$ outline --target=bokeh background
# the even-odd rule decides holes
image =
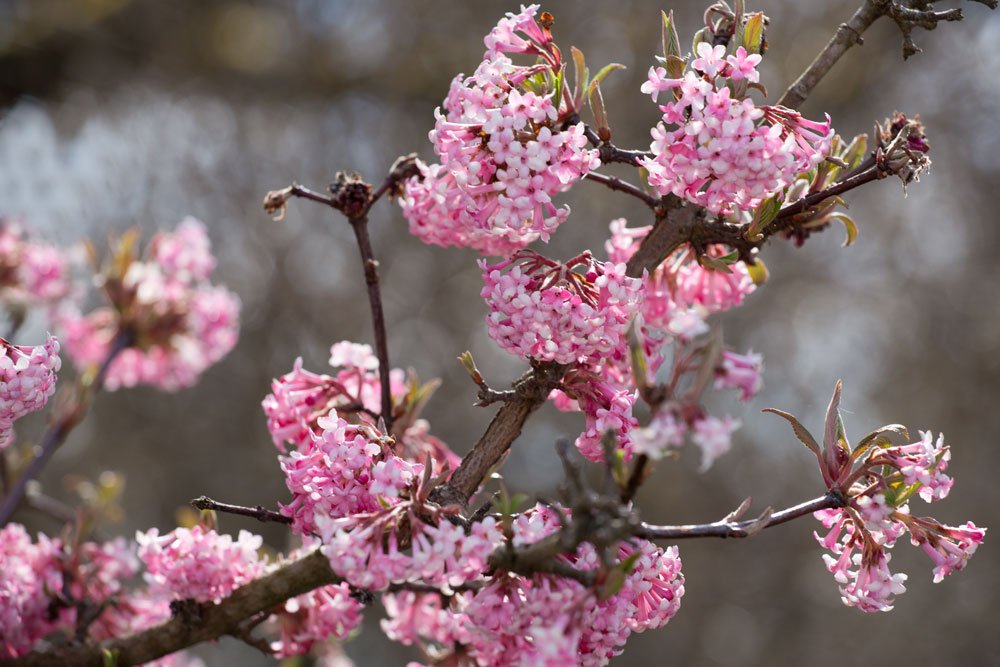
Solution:
[[[274,505],[287,497],[259,406],[271,378],[287,371],[297,355],[321,372],[332,341],[371,339],[360,269],[348,226],[319,206],[293,201],[284,222],[274,223],[259,207],[264,193],[295,181],[322,189],[338,169],[354,170],[378,180],[396,155],[412,151],[431,157],[426,132],[454,74],[474,70],[483,49],[480,39],[511,4],[491,2],[387,1],[6,0],[0,4],[0,207],[60,244],[105,237],[137,224],[148,233],[191,214],[206,222],[221,261],[217,277],[243,298],[241,343],[193,389],[170,395],[142,389],[102,396],[93,415],[57,455],[42,479],[49,493],[68,499],[67,480],[117,469],[126,476],[126,518],[106,530],[126,535],[153,525],[169,530],[185,502],[201,493],[237,503]],[[817,429],[835,379],[844,377],[846,421],[855,438],[888,421],[944,431],[953,449],[954,491],[932,514],[945,521],[997,526],[1000,413],[1000,230],[995,209],[1000,170],[1000,50],[1000,17],[969,1],[966,22],[916,34],[925,51],[904,65],[895,26],[879,22],[819,87],[802,110],[816,118],[826,111],[844,136],[862,132],[895,110],[922,114],[932,145],[933,170],[905,196],[897,180],[882,181],[848,197],[862,236],[855,246],[841,250],[842,230],[832,229],[797,249],[778,241],[765,248],[772,279],[738,311],[721,318],[728,343],[764,353],[766,388],[751,405],[716,404],[745,421],[732,451],[701,475],[695,450],[661,466],[638,500],[649,521],[713,521],[751,495],[757,509],[790,505],[823,491],[809,456],[781,421],[757,412],[767,405],[789,410]],[[903,543],[894,552],[893,567],[911,574],[908,591],[891,614],[864,615],[842,606],[806,518],[745,541],[698,541],[681,544],[688,586],[681,611],[665,630],[633,637],[617,665],[678,664],[735,667],[781,664],[1000,664],[998,550],[990,538],[966,571],[935,586],[926,557]],[[496,350],[486,336],[474,253],[423,246],[410,235],[395,205],[382,204],[373,212],[372,231],[382,270],[393,362],[444,382],[426,412],[436,434],[464,453],[483,430],[493,411],[471,408],[475,390],[454,359],[468,348],[496,387],[517,376],[524,365]],[[616,144],[643,148],[658,113],[639,89],[659,41],[659,2],[552,1],[558,43],[583,49],[592,67],[613,61],[627,65],[604,86]],[[761,6],[771,17],[763,78],[774,100],[853,10],[854,2],[766,0]],[[529,424],[504,469],[510,486],[552,496],[561,474],[551,443],[580,429],[581,419],[545,408]],[[601,246],[614,216],[646,225],[640,205],[585,182],[566,198],[575,211],[545,251],[561,256]],[[379,636],[377,606],[347,652],[360,665],[402,665],[416,654]],[[233,640],[198,650],[210,665],[266,665],[272,662]],[[286,546],[285,530],[223,516],[222,528],[259,530],[275,549]],[[704,2],[673,4],[684,40],[698,27]],[[43,531],[56,529],[46,518],[23,511],[20,519]],[[45,323],[33,319],[23,337],[40,337]]]

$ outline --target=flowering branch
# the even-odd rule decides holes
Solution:
[[[241,587],[217,604],[205,603],[183,610],[164,623],[130,636],[108,640],[97,644],[73,644],[46,651],[38,651],[4,663],[5,667],[53,667],[67,665],[102,667],[112,663],[119,667],[142,664],[193,645],[241,632],[245,619],[272,609],[288,599],[308,592],[320,586],[339,582],[325,557],[317,551],[280,568]]]
[[[831,492],[823,496],[774,513],[767,511],[756,519],[741,521],[733,521],[730,517],[714,523],[673,526],[660,526],[643,523],[636,536],[657,540],[671,540],[708,537],[731,538],[744,538],[752,536],[763,529],[782,524],[803,516],[809,515],[818,510],[841,508],[847,503],[840,494]]]
[[[37,448],[37,453],[35,457],[10,489],[0,506],[0,526],[6,525],[24,497],[29,483],[38,476],[52,455],[63,443],[70,433],[86,416],[97,393],[102,389],[107,372],[111,364],[120,353],[133,343],[133,334],[128,329],[120,329],[111,344],[106,357],[91,382],[86,385],[81,381],[75,400],[65,407],[63,414],[58,417],[47,430]]]
[[[278,512],[267,509],[260,505],[249,507],[218,502],[204,495],[190,501],[190,505],[199,510],[209,510],[249,517],[262,522],[274,522],[286,524],[292,524],[292,519]]]

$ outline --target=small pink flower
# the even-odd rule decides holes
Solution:
[[[749,352],[744,356],[725,349],[722,354],[722,362],[716,370],[714,386],[716,390],[723,389],[739,389],[741,401],[749,401],[759,392],[763,384],[762,377],[763,360],[762,355]]]
[[[761,54],[752,54],[748,55],[746,49],[742,46],[737,48],[735,55],[731,55],[726,58],[726,62],[730,65],[731,69],[728,73],[729,78],[735,81],[745,80],[751,83],[755,83],[759,81],[759,73],[756,69],[762,59]]]
[[[731,448],[731,434],[741,426],[741,422],[729,416],[720,419],[712,416],[708,416],[695,422],[693,426],[692,441],[702,450],[702,460],[700,470],[703,472],[708,470],[716,459]]]

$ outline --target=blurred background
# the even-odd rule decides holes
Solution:
[[[426,134],[453,75],[474,70],[483,52],[481,38],[513,3],[389,1],[5,0],[0,9],[0,207],[58,244],[105,237],[137,224],[148,234],[191,214],[206,222],[221,263],[216,277],[244,301],[240,344],[193,389],[170,395],[143,389],[104,395],[41,478],[50,494],[69,499],[67,480],[117,469],[125,475],[125,519],[108,530],[129,536],[138,528],[175,526],[178,508],[201,493],[233,503],[274,505],[288,498],[259,406],[272,378],[289,370],[297,356],[322,373],[331,342],[371,340],[359,261],[348,226],[321,206],[295,201],[281,224],[272,221],[259,206],[265,193],[296,181],[321,190],[341,168],[379,181],[396,155],[413,151],[432,157]],[[841,250],[841,228],[813,237],[801,250],[777,241],[764,250],[772,279],[738,311],[721,318],[729,344],[765,354],[765,389],[750,405],[714,404],[745,421],[731,452],[701,475],[693,448],[659,467],[638,501],[651,522],[714,521],[751,495],[755,510],[792,505],[823,491],[811,458],[782,421],[758,412],[768,405],[790,411],[817,430],[836,378],[845,378],[844,416],[854,438],[886,422],[944,431],[953,449],[954,490],[932,513],[946,523],[1000,524],[996,471],[1000,465],[1000,272],[996,188],[1000,174],[1000,83],[1000,15],[969,1],[965,22],[915,34],[925,52],[902,64],[898,31],[880,21],[821,84],[802,110],[813,118],[829,112],[843,136],[864,132],[895,110],[921,114],[932,146],[933,170],[905,196],[894,178],[847,196],[862,236],[855,246]],[[688,585],[681,611],[664,630],[633,637],[616,665],[679,664],[730,667],[782,664],[1000,664],[1000,554],[990,538],[965,572],[934,585],[927,557],[901,542],[891,564],[911,578],[890,614],[865,615],[843,606],[810,532],[819,525],[806,518],[745,541],[690,541],[680,545]],[[393,363],[444,381],[426,413],[435,432],[459,452],[468,451],[494,412],[472,407],[474,388],[454,358],[468,348],[495,387],[519,375],[524,365],[495,349],[486,336],[475,253],[424,246],[409,235],[396,206],[383,203],[372,214],[372,234],[382,273]],[[592,68],[613,61],[627,65],[603,86],[617,145],[645,148],[657,109],[638,91],[659,44],[659,1],[564,0],[542,6],[556,15],[556,41],[583,49]],[[769,0],[753,6],[771,16],[762,80],[775,100],[855,8],[851,2]],[[580,430],[583,418],[545,408],[531,420],[504,469],[512,488],[551,496],[561,477],[552,442]],[[575,211],[545,251],[565,258],[586,247],[600,249],[614,216],[647,225],[641,205],[586,181],[564,198]],[[377,604],[347,652],[359,665],[402,665],[417,654],[380,636]],[[197,651],[211,665],[266,665],[272,662],[233,640]],[[258,530],[274,548],[287,546],[286,530],[226,516],[221,528]],[[699,24],[703,1],[673,4],[684,44]],[[24,511],[20,518],[39,531],[57,528],[45,518]],[[45,323],[33,320],[20,339],[37,343]]]

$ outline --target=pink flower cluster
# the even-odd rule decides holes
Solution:
[[[670,92],[670,100],[659,107],[663,114],[662,121],[653,130],[652,157],[642,161],[649,174],[649,182],[661,195],[674,194],[718,214],[753,210],[765,199],[779,192],[792,183],[797,175],[814,167],[828,154],[833,135],[829,119],[824,123],[809,121],[785,107],[756,106],[750,98],[736,98],[728,82],[744,80],[756,82],[759,77],[756,68],[761,56],[747,54],[743,47],[738,48],[735,55],[726,56],[726,47],[703,42],[697,45],[697,57],[682,78],[669,78],[664,67],[651,68],[641,91],[651,95],[654,103],[662,91]]]
[[[0,452],[11,441],[14,422],[25,415],[42,409],[56,389],[56,373],[60,370],[59,342],[51,335],[44,344],[36,346],[16,346],[0,338]]]
[[[951,478],[944,474],[950,454],[941,436],[935,441],[931,432],[922,432],[920,441],[911,444],[881,447],[876,444],[860,470],[871,474],[863,477],[855,475],[863,486],[844,508],[818,511],[814,514],[828,531],[826,535],[815,535],[821,545],[833,553],[823,557],[828,569],[839,584],[843,602],[867,612],[892,610],[895,595],[904,592],[905,574],[892,574],[888,566],[890,556],[887,552],[904,533],[909,532],[912,544],[921,548],[932,559],[934,583],[940,582],[946,575],[962,569],[984,539],[986,530],[968,522],[962,527],[945,526],[933,519],[910,516],[907,500],[916,494],[928,503],[946,496],[952,484]]]
[[[600,262],[585,253],[562,265],[530,251],[522,251],[510,259],[493,265],[480,261],[485,284],[481,294],[490,308],[487,322],[489,335],[503,349],[518,356],[565,364],[627,359],[627,329],[641,302],[641,281],[625,276],[625,265]]]
[[[59,315],[65,346],[76,365],[82,368],[101,364],[107,357],[119,332],[128,332],[132,343],[116,356],[106,372],[105,386],[111,390],[143,384],[170,391],[192,386],[206,369],[224,357],[234,346],[238,337],[239,300],[231,291],[207,282],[215,265],[204,225],[187,217],[173,233],[161,232],[152,239],[145,260],[131,259],[122,275],[105,277],[104,290],[112,304],[84,315],[74,308],[65,308]]]
[[[280,639],[272,643],[271,647],[276,657],[284,658],[308,653],[318,644],[333,638],[343,640],[359,626],[362,620],[363,604],[352,597],[350,588],[346,583],[321,587],[308,593],[286,601],[281,612],[274,616],[280,632]]]
[[[37,543],[33,543],[23,526],[16,524],[9,524],[0,530],[0,658],[15,658],[28,652],[36,641],[54,629],[57,620],[49,614],[52,592],[62,590],[62,577],[59,566],[60,543],[40,535]]]
[[[763,384],[762,376],[763,362],[763,356],[749,351],[745,356],[728,350],[722,352],[722,361],[716,371],[714,388],[718,390],[733,389],[740,391],[739,397],[741,401],[749,401],[759,392]]]
[[[428,641],[444,646],[459,644],[480,665],[603,665],[620,652],[630,633],[661,627],[679,610],[684,580],[676,548],[660,549],[648,542],[640,541],[635,546],[621,546],[618,560],[635,559],[620,590],[603,600],[576,581],[548,575],[526,577],[497,571],[479,590],[454,595],[445,606],[439,597],[406,593],[388,598],[387,609],[390,619],[382,624],[391,637],[407,644]],[[513,545],[527,545],[555,532],[560,525],[553,511],[539,506],[520,515],[513,524]],[[595,549],[585,543],[574,554],[561,557],[579,569],[596,569],[599,563]]]
[[[488,50],[471,78],[455,77],[442,109],[437,109],[435,129],[429,134],[441,165],[420,165],[421,174],[407,182],[400,202],[412,232],[427,243],[472,247],[485,254],[508,255],[539,238],[546,240],[569,215],[568,207],[556,208],[551,196],[564,192],[600,163],[596,151],[588,149],[582,122],[564,128],[553,90],[538,92],[524,88],[525,80],[538,74],[558,75],[562,61],[549,33],[535,22],[536,4],[503,19],[485,40]],[[540,56],[541,64],[517,67],[504,53],[520,53]]]
[[[704,321],[707,316],[739,306],[756,288],[743,262],[737,262],[727,267],[728,271],[710,269],[699,263],[690,248],[684,246],[644,277],[643,286],[642,317],[647,337],[655,341],[667,336],[689,339],[707,332],[708,328]],[[605,246],[610,262],[627,262],[636,251],[641,241],[650,232],[651,226],[629,229],[624,219],[616,219],[610,223],[610,237]],[[719,257],[726,251],[720,246],[714,246],[705,250],[710,257]]]
[[[491,516],[472,525],[469,533],[462,527],[441,518],[436,525],[424,521],[413,511],[414,503],[401,502],[388,509],[336,519],[318,514],[316,519],[323,544],[322,551],[330,560],[331,569],[352,585],[374,591],[382,591],[392,584],[415,582],[442,588],[448,588],[481,578],[491,553],[504,541],[501,528]],[[409,529],[411,543],[408,553],[400,548],[398,530],[405,517]]]
[[[70,290],[70,283],[67,276],[66,259],[62,251],[55,246],[29,239],[19,224],[8,219],[0,219],[0,298],[5,302],[31,305],[41,303],[53,303],[67,296]]]
[[[298,532],[308,534],[316,533],[319,518],[342,517],[375,511],[397,498],[424,473],[424,465],[403,460],[392,452],[392,440],[367,423],[351,424],[339,416],[336,411],[332,411],[318,421],[319,433],[312,432],[309,441],[279,459],[286,478],[286,484],[293,496],[292,502],[282,507],[282,513],[293,519],[293,528]]]
[[[337,370],[334,376],[316,374],[304,369],[301,359],[297,359],[291,372],[272,382],[272,393],[265,397],[262,405],[268,420],[268,427],[277,448],[285,453],[287,443],[299,448],[306,445],[317,430],[318,421],[335,409],[354,412],[359,418],[374,424],[371,414],[378,414],[381,409],[380,400],[381,386],[378,371],[378,361],[370,346],[343,341],[331,346],[330,365]],[[391,394],[397,401],[406,391],[403,372],[397,368],[390,372]]]
[[[597,462],[604,461],[606,452],[603,442],[604,435],[610,432],[614,434],[617,449],[621,451],[626,461],[630,460],[633,453],[632,432],[639,424],[633,415],[633,407],[637,398],[636,390],[624,386],[628,381],[615,382],[602,379],[601,374],[589,369],[571,369],[564,377],[561,390],[556,390],[554,399],[559,410],[582,410],[586,419],[585,429],[574,443],[579,451],[589,460]]]
[[[201,525],[190,528],[178,528],[162,537],[154,527],[145,533],[137,532],[136,539],[139,545],[138,556],[146,567],[146,579],[152,592],[174,600],[219,601],[237,588],[263,573],[266,564],[257,555],[263,539],[246,531],[241,531],[235,542],[230,535],[222,535]]]

